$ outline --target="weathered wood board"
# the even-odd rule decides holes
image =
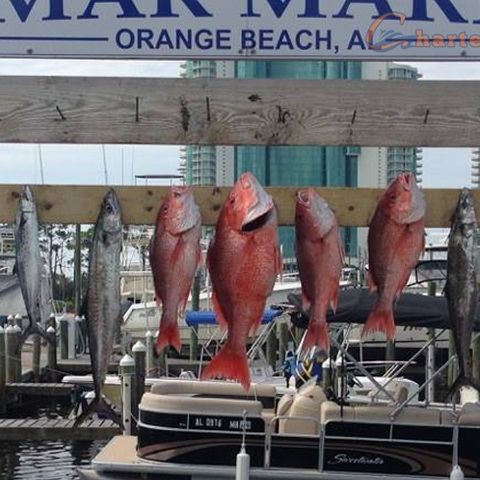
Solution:
[[[28,77],[2,76],[0,80],[0,142],[49,143],[114,143],[181,145],[192,144],[241,145],[328,145],[478,147],[480,126],[480,81],[387,81],[228,79],[95,78],[91,77]]]
[[[109,187],[101,186],[67,186],[59,185],[51,186],[43,185],[33,187],[39,210],[40,221],[44,223],[95,223],[102,200]],[[340,226],[367,226],[383,189],[331,188],[317,188],[318,192],[328,201],[335,212]],[[156,215],[163,198],[169,187],[123,187],[114,187],[119,196],[122,207],[124,224],[150,225],[155,223]],[[459,190],[451,189],[424,189],[428,207],[426,219],[427,227],[448,227],[459,195]],[[194,187],[196,202],[201,206],[203,225],[212,225],[216,223],[219,212],[231,188],[205,187]],[[274,198],[278,207],[280,225],[290,225],[294,223],[295,197],[297,189],[293,187],[272,187],[266,189]],[[14,221],[16,207],[22,187],[18,185],[0,185],[0,222],[10,223]],[[480,215],[480,190],[473,190],[477,209]]]

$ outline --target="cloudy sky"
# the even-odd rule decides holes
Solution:
[[[103,147],[98,145],[41,145],[18,145],[2,144],[0,148],[0,168],[3,183],[41,183],[39,155],[43,159],[45,183],[84,184],[97,184],[105,183],[105,173],[103,163]],[[75,60],[13,60],[1,59],[0,64],[0,75],[63,75],[175,77],[179,75],[179,62],[167,61],[97,61]],[[135,175],[176,173],[179,160],[178,148],[171,146],[136,146],[106,145],[105,150],[108,183],[113,184],[133,184]],[[471,182],[470,171],[471,149],[424,149],[424,186],[431,188],[469,186]],[[466,80],[480,79],[480,69],[476,63],[414,63],[426,80]]]

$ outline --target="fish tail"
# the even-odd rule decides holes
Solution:
[[[160,326],[160,330],[159,334],[157,338],[157,344],[156,348],[158,355],[165,347],[172,346],[180,354],[182,342],[181,341],[178,326],[176,322],[165,324],[165,322],[161,322]]]
[[[327,324],[325,319],[322,321],[316,321],[312,318],[308,326],[307,334],[304,341],[304,348],[308,350],[313,347],[317,346],[324,350],[328,352],[330,347],[330,343],[328,329]]]
[[[115,412],[110,404],[102,397],[99,399],[96,397],[89,406],[84,410],[80,416],[76,418],[74,423],[73,428],[74,429],[78,428],[88,417],[92,416],[95,412],[100,413],[104,415],[111,420],[117,424],[123,431],[124,427],[119,415]]]
[[[245,390],[248,391],[250,384],[250,375],[247,357],[245,352],[239,353],[230,348],[228,342],[211,361],[203,371],[201,377],[202,380],[219,377],[239,381]]]
[[[364,337],[371,333],[378,332],[376,331],[384,332],[389,340],[393,341],[395,338],[396,330],[393,313],[393,309],[387,309],[375,307],[373,311],[371,312],[363,329],[362,333],[362,337]]]
[[[51,339],[41,327],[37,325],[33,324],[29,324],[26,328],[22,333],[20,340],[17,346],[16,353],[18,354],[22,349],[25,342],[29,336],[34,335],[38,335],[44,339],[49,343],[51,343]]]

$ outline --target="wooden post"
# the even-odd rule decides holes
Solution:
[[[74,276],[75,298],[75,312],[77,316],[80,315],[81,303],[81,291],[82,287],[81,282],[81,225],[76,223],[75,238],[75,243],[74,266]]]
[[[286,321],[280,321],[277,325],[279,345],[278,349],[279,355],[280,364],[283,364],[285,357],[286,352],[288,348],[288,325]]]
[[[153,333],[149,330],[145,334],[146,344],[146,377],[152,377],[154,373],[154,350]]]
[[[425,369],[426,367],[425,377],[426,381],[432,378],[435,371],[435,348],[436,348],[434,340],[435,336],[435,329],[429,328],[427,331],[427,341],[432,341],[427,350],[426,356],[426,360]],[[427,386],[425,392],[425,399],[427,405],[435,401],[435,378]],[[428,296],[436,296],[436,282],[428,282]]]
[[[16,325],[22,330],[23,330],[23,319],[21,315],[20,314],[16,314],[14,320]]]
[[[16,371],[17,337],[15,328],[13,325],[9,325],[5,331],[5,340],[6,362],[6,382],[9,383],[15,382]]]
[[[22,376],[22,350],[20,347],[22,334],[22,330],[20,326],[16,323],[13,328],[14,328],[16,335],[16,339],[15,362],[15,382],[21,382]]]
[[[386,362],[394,362],[395,360],[395,342],[393,341],[387,341],[386,344],[386,351],[385,356]],[[385,366],[385,372],[389,369],[391,365],[389,364]]]
[[[135,363],[133,358],[127,354],[121,360],[119,366],[119,374],[122,380],[122,420],[124,427],[124,435],[132,435],[132,398],[133,394],[132,383],[133,376],[135,373]]]
[[[133,346],[132,351],[135,364],[135,375],[132,383],[134,390],[133,403],[131,409],[133,417],[138,419],[138,406],[144,393],[145,387],[145,375],[146,353],[146,346],[141,342],[139,341]],[[132,421],[132,430],[136,433],[136,425],[134,430],[133,428],[134,424]]]
[[[50,341],[48,344],[48,351],[47,368],[49,381],[54,382],[56,381],[57,373],[57,356],[56,335],[56,331],[53,326],[49,326],[46,332],[49,337]]]
[[[474,337],[472,345],[473,355],[473,378],[479,385],[480,381],[480,335],[478,332]]]
[[[9,315],[7,318],[7,326],[14,326],[14,319],[13,315]]]
[[[0,414],[4,414],[6,411],[6,362],[5,339],[5,332],[4,328],[0,326]]]
[[[276,329],[272,328],[269,333],[267,337],[266,350],[266,355],[267,363],[276,371],[277,355],[277,346]]]
[[[34,335],[33,339],[32,366],[34,379],[35,383],[40,381],[40,370],[41,348],[41,337],[38,335]],[[37,325],[41,328],[39,324]]]
[[[60,329],[60,358],[63,360],[68,358],[68,346],[69,328],[69,324],[68,320],[66,316],[62,316],[59,321]]]
[[[192,311],[198,311],[200,307],[200,289],[201,273],[199,269],[196,274],[194,280],[192,288]],[[195,362],[198,358],[198,337],[199,329],[198,325],[190,327],[190,360]]]

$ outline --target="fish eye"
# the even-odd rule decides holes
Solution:
[[[181,197],[181,192],[177,191],[174,191],[173,194],[175,198],[177,198]]]
[[[163,212],[166,213],[168,212],[168,205],[164,205],[163,208]]]
[[[111,213],[113,212],[113,209],[110,203],[107,203],[106,206],[106,212],[110,214]]]

